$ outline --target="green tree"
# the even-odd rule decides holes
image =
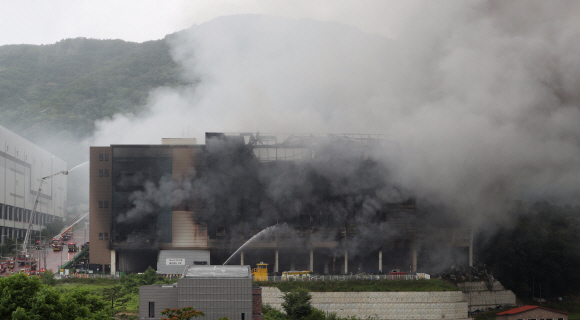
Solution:
[[[202,317],[205,316],[205,313],[201,311],[197,311],[192,307],[186,307],[182,308],[167,308],[162,311],[161,314],[165,315],[169,318],[161,318],[164,320],[188,320],[192,318]]]
[[[16,241],[12,238],[8,237],[4,237],[4,245],[0,246],[0,251],[2,256],[5,257],[12,256],[14,255],[14,251],[16,248]]]
[[[55,219],[54,221],[46,225],[44,229],[41,232],[41,234],[45,240],[45,242],[50,243],[51,239],[60,232],[65,227],[65,223],[63,219]]]
[[[123,290],[122,286],[117,285],[109,288],[104,288],[101,293],[104,300],[111,302],[111,315],[113,316],[117,314],[121,309],[125,307],[126,303],[131,299],[127,292]]]
[[[282,307],[286,313],[289,318],[296,320],[305,318],[311,315],[313,311],[311,304],[311,294],[305,289],[300,288],[294,291],[288,292],[284,294],[283,299]]]
[[[539,286],[542,285],[542,297],[549,298],[580,293],[580,276],[577,271],[577,267],[580,263],[580,207],[554,205],[547,202],[538,202],[528,208],[520,208],[513,214],[514,220],[512,225],[499,228],[484,247],[480,249],[483,261],[504,286],[514,291],[518,296],[531,297],[539,297]]]
[[[266,304],[262,306],[262,311],[264,316],[264,320],[284,320],[288,319],[287,315],[280,311],[274,308],[267,304]]]
[[[144,285],[163,284],[167,284],[174,283],[174,280],[164,278],[158,275],[155,270],[151,266],[142,274],[132,274],[121,277],[121,284],[126,291],[136,293],[139,291],[139,287]]]
[[[52,271],[48,270],[45,271],[40,274],[40,276],[41,282],[46,285],[52,285],[56,284],[56,279],[54,278],[54,274]]]
[[[9,277],[0,278],[0,319],[39,320],[81,319],[86,320],[94,320],[109,319],[108,309],[100,298],[90,294],[85,290],[76,290],[66,294],[62,294],[51,287],[42,284],[38,278],[34,277],[30,278],[22,274],[17,274]]]

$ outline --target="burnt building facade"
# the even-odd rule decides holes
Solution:
[[[382,148],[380,137],[367,135],[329,135],[324,137],[309,135],[276,135],[207,133],[205,144],[201,145],[190,139],[164,139],[161,145],[114,145],[103,147],[91,147],[90,192],[90,221],[91,263],[103,265],[104,270],[138,272],[152,266],[162,273],[189,264],[222,264],[244,243],[244,248],[228,263],[252,265],[262,261],[270,265],[270,273],[303,268],[318,273],[344,274],[354,272],[376,272],[397,269],[416,271],[427,241],[422,238],[422,216],[413,197],[389,181],[389,171],[375,154]],[[472,234],[458,227],[444,229],[438,239],[448,247],[457,248],[471,262]],[[264,230],[258,238],[252,238]]]

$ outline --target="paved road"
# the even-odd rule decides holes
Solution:
[[[52,247],[48,247],[46,251],[46,259],[43,258],[43,254],[42,250],[36,250],[36,248],[33,248],[32,253],[39,262],[38,267],[40,268],[44,268],[48,270],[52,270],[56,274],[58,274],[59,267],[65,263],[73,258],[79,252],[68,252],[67,245],[63,246],[63,251],[53,251]],[[73,238],[67,242],[73,242],[79,247],[87,241],[89,236],[88,233],[88,228],[86,231],[86,239],[85,236],[85,226],[83,222],[78,226],[76,227],[73,233]],[[23,265],[20,269],[24,268]]]
[[[67,246],[63,246],[63,251],[54,252],[52,248],[48,248],[46,258],[46,269],[58,273],[58,268],[63,264],[72,259],[79,252],[68,252]],[[85,228],[83,222],[82,226],[77,229],[75,228],[72,239],[67,242],[74,242],[78,246],[80,251],[80,246],[88,240],[88,229],[86,235],[86,241],[85,238]],[[35,250],[35,256],[40,258],[40,267],[45,267],[45,263],[43,258],[41,252]]]

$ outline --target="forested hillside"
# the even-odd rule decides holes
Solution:
[[[564,206],[556,205],[545,202],[538,202],[527,208],[520,208],[511,213],[515,220],[513,225],[504,226],[487,235],[479,241],[480,248],[478,254],[489,270],[508,288],[515,291],[520,297],[541,297],[549,299],[560,296],[571,295],[576,295],[580,293],[580,276],[577,271],[580,264],[580,206]]]
[[[71,135],[77,138],[90,135],[94,127],[94,121],[121,112],[133,112],[143,105],[150,90],[160,86],[173,86],[178,84],[178,67],[171,58],[166,39],[141,43],[133,43],[120,40],[101,40],[79,38],[66,39],[52,45],[14,45],[0,46],[0,124],[33,141],[38,135],[55,134],[65,136]]]

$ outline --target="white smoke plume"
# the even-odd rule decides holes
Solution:
[[[376,155],[387,163],[394,181],[414,193],[419,201],[431,201],[453,206],[460,215],[470,215],[481,221],[501,214],[498,205],[509,199],[541,199],[572,203],[580,194],[580,97],[579,24],[580,2],[502,1],[449,1],[424,3],[412,18],[397,30],[405,30],[394,40],[335,23],[252,15],[221,17],[176,34],[170,38],[174,58],[183,68],[183,78],[195,84],[178,88],[161,88],[151,94],[147,112],[139,115],[118,115],[111,119],[98,122],[92,146],[119,143],[158,143],[161,137],[193,136],[203,141],[203,132],[248,132],[382,133],[394,147],[385,154]]]

